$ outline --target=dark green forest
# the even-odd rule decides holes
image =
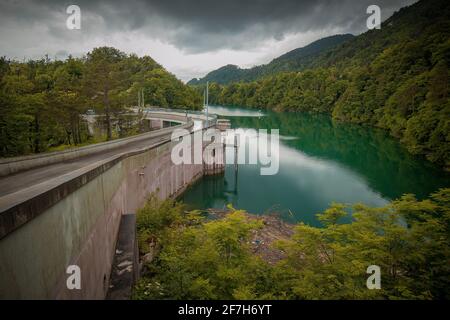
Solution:
[[[317,55],[354,37],[350,34],[344,35],[336,35],[320,39],[304,47],[298,48],[284,54],[265,65],[257,66],[247,69],[242,69],[235,65],[228,65],[220,68],[209,73],[204,77],[200,79],[193,79],[188,82],[189,85],[195,85],[206,84],[207,81],[222,84],[228,84],[233,82],[246,81],[253,81],[275,73],[297,70],[298,71],[308,68]]]
[[[394,139],[390,138],[385,130],[376,128],[369,130],[363,126],[347,122],[335,121],[325,114],[319,113],[303,113],[277,112],[269,111],[265,117],[231,117],[232,126],[239,128],[272,129],[279,129],[280,135],[288,137],[302,137],[298,139],[284,140],[283,144],[295,149],[301,150],[310,156],[337,162],[365,177],[372,189],[377,190],[385,197],[389,199],[395,199],[399,197],[407,190],[415,195],[420,199],[426,198],[429,193],[437,189],[436,185],[447,186],[449,177],[443,173],[438,166],[426,161],[417,161],[416,157],[408,152]],[[438,184],[432,177],[434,175],[442,178]],[[416,174],[426,169],[427,175],[420,176]],[[401,176],[393,176],[392,172],[401,173]]]
[[[370,125],[385,129],[393,136],[399,139],[411,153],[421,155],[445,168],[450,170],[450,89],[449,84],[450,46],[450,3],[444,0],[418,1],[412,6],[401,9],[383,23],[380,30],[371,30],[321,53],[308,63],[308,67],[302,71],[276,73],[253,82],[237,82],[226,85],[214,83],[210,85],[210,102],[215,104],[244,106],[282,111],[299,111],[328,113],[336,120]]]
[[[108,46],[94,49],[81,58],[69,57],[66,61],[51,60],[47,57],[39,60],[31,60],[22,62],[0,58],[0,156],[4,157],[43,152],[60,145],[80,145],[99,141],[89,136],[86,124],[80,116],[90,109],[105,116],[106,135],[104,139],[109,140],[113,138],[111,119],[125,113],[127,108],[138,105],[138,92],[143,90],[146,106],[152,106],[197,109],[201,107],[201,96],[194,90],[183,83],[148,56],[141,57],[131,54],[129,55]]]
[[[373,208],[359,204],[352,207],[351,223],[340,223],[349,215],[348,206],[336,203],[317,216],[324,227],[318,228],[300,223],[294,226],[292,236],[273,242],[272,246],[282,253],[281,260],[269,262],[253,251],[250,245],[252,234],[263,227],[263,221],[248,218],[247,212],[229,207],[230,213],[221,219],[209,219],[197,211],[187,212],[183,204],[168,200],[160,202],[153,196],[137,214],[137,225],[139,246],[144,262],[142,277],[134,290],[134,299],[449,299],[450,219],[449,203],[450,189],[442,189],[420,202],[411,195],[405,195],[385,207]],[[378,265],[381,271],[381,290],[368,290],[366,286],[367,267],[371,265]]]

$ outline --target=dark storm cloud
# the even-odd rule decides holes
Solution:
[[[75,0],[70,2],[46,0],[26,1],[0,1],[0,26],[10,23],[17,25],[43,25],[51,36],[62,39],[68,36],[68,40],[75,35],[68,32],[62,19],[55,19],[56,16],[63,17],[66,7],[70,4],[76,4],[80,6],[83,14],[82,27],[84,31],[94,36],[110,35],[115,32],[134,31],[147,33],[149,37],[160,39],[190,53],[206,52],[224,48],[235,49],[248,49],[270,39],[281,40],[288,34],[322,30],[341,30],[347,32],[358,33],[365,30],[366,9],[369,4],[379,4],[384,19],[403,5],[411,4],[412,0],[340,0],[305,1],[299,0],[223,0],[219,1],[207,0],[190,1],[182,0],[155,0],[99,1]]]

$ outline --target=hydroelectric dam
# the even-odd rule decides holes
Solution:
[[[161,199],[177,196],[203,175],[218,173],[224,166],[200,164],[174,164],[171,160],[171,150],[177,142],[171,141],[172,132],[177,129],[188,129],[191,133],[216,126],[216,117],[193,112],[155,109],[147,111],[144,118],[159,129],[134,136],[62,151],[12,158],[0,159],[0,299],[86,299],[125,298],[120,292],[117,297],[108,293],[114,286],[114,265],[119,266],[118,274],[128,274],[128,279],[134,279],[136,274],[135,257],[129,256],[120,257],[124,248],[117,247],[120,241],[129,238],[135,226],[133,217],[138,209],[143,206],[148,196],[154,192]],[[79,267],[81,289],[69,288],[67,284],[69,266]],[[137,245],[134,237],[131,243],[124,244],[130,250]],[[126,226],[125,234],[121,234],[122,225]]]

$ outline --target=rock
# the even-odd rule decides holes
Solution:
[[[154,257],[154,253],[153,251],[155,250],[151,250],[150,252],[146,254],[142,257],[142,261],[144,264],[149,263],[151,263],[153,261]]]

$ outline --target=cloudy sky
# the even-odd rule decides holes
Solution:
[[[39,58],[46,54],[53,58],[65,59],[69,53],[78,57],[98,46],[113,46],[125,52],[150,56],[179,78],[186,81],[194,77],[199,77],[216,68],[230,63],[245,67],[266,63],[283,53],[329,35],[340,33],[350,33],[357,34],[366,31],[367,7],[372,3],[380,6],[383,20],[401,7],[411,4],[414,0],[223,0],[147,0],[105,1],[83,0],[64,1],[50,0],[0,0],[0,56],[18,59]],[[69,30],[66,26],[67,15],[66,10],[70,4],[77,4],[81,10],[81,30]]]

